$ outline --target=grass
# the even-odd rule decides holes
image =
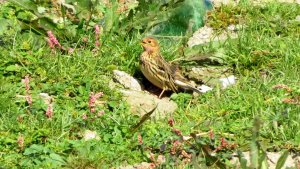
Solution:
[[[109,84],[113,69],[120,69],[134,75],[139,79],[143,78],[138,68],[138,60],[139,54],[142,50],[139,46],[139,41],[144,35],[136,35],[131,38],[114,35],[107,36],[103,34],[103,43],[100,51],[92,52],[93,44],[93,34],[88,35],[91,41],[85,45],[80,42],[71,45],[66,41],[61,40],[62,44],[66,46],[72,45],[76,52],[72,54],[52,53],[43,39],[38,42],[35,34],[17,32],[8,37],[6,45],[1,45],[0,104],[0,165],[6,168],[55,168],[59,167],[72,168],[106,168],[146,161],[151,162],[149,155],[150,151],[157,155],[161,153],[167,157],[168,165],[180,166],[182,158],[170,155],[168,151],[160,152],[160,146],[167,141],[179,139],[172,131],[167,122],[169,117],[162,119],[152,119],[148,121],[139,129],[138,133],[130,133],[130,127],[139,122],[139,117],[131,113],[126,102],[121,100],[121,94],[117,91],[109,89]],[[248,151],[252,140],[252,133],[253,119],[258,116],[262,122],[258,139],[263,147],[271,151],[278,151],[282,149],[291,149],[299,152],[300,136],[300,124],[299,105],[282,102],[284,98],[299,98],[300,90],[300,58],[300,31],[299,22],[293,21],[300,12],[300,5],[293,4],[271,3],[263,7],[241,4],[236,7],[224,6],[224,11],[236,10],[245,24],[237,39],[229,39],[217,45],[208,44],[198,47],[203,52],[217,51],[222,48],[226,57],[226,66],[232,67],[239,79],[237,84],[225,90],[217,88],[210,92],[195,98],[188,94],[181,93],[172,95],[173,100],[177,102],[179,108],[172,116],[175,121],[175,128],[179,128],[183,135],[208,131],[212,129],[219,138],[223,137],[231,143],[236,143],[239,150]],[[104,102],[96,109],[105,111],[105,115],[93,119],[89,113],[88,103],[90,92],[100,92],[104,92],[104,96],[100,100]],[[169,43],[160,38],[163,53],[168,60],[175,60],[177,50],[181,44],[177,42]],[[50,120],[44,114],[48,107],[37,94],[46,93],[54,97],[54,115]],[[25,88],[21,80],[25,75],[29,75],[33,103],[30,107],[24,99],[16,96],[25,94]],[[86,129],[97,131],[101,140],[82,141],[82,135]],[[285,84],[293,90],[289,93],[282,89],[277,90],[272,88],[275,84]],[[185,149],[192,155],[196,150],[184,144]],[[17,141],[20,136],[24,136],[24,145],[20,146]],[[143,145],[139,145],[137,138],[139,132],[143,139]],[[84,113],[88,114],[88,120],[81,119]],[[173,144],[167,144],[167,151],[171,148]],[[215,29],[223,29],[217,25]],[[220,141],[216,140],[215,144],[218,145]]]

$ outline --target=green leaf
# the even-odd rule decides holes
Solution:
[[[286,149],[280,157],[276,165],[276,168],[274,169],[281,169],[285,163],[289,154],[289,151],[287,150]]]
[[[26,148],[23,154],[24,155],[29,155],[38,153],[42,153],[44,151],[45,147],[41,145],[34,144],[32,145],[28,148]]]
[[[266,153],[263,151],[259,156],[259,168],[262,169],[267,169],[268,167],[267,160],[266,156],[267,157]]]
[[[113,29],[117,22],[119,18],[119,16],[116,12],[117,7],[117,3],[114,3],[111,8],[107,8],[105,15],[105,25],[104,30],[107,32],[111,31]]]
[[[247,161],[243,156],[242,152],[240,151],[237,152],[240,164],[240,167],[243,169],[247,169]]]
[[[34,4],[31,0],[8,0],[11,2],[16,5],[17,5],[25,9],[35,11],[37,6],[36,6],[35,2]]]
[[[7,66],[5,70],[9,72],[20,72],[20,66],[16,65],[10,65],[8,66]]]
[[[9,20],[5,19],[0,19],[0,35],[3,35],[6,30],[7,32],[7,27],[9,24]]]
[[[62,164],[65,164],[65,162],[63,158],[59,155],[55,153],[52,153],[49,155],[51,159],[56,161]]]
[[[103,139],[105,142],[109,142],[112,137],[112,135],[110,134],[105,134],[103,138]]]

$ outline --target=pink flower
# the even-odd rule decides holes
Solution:
[[[100,33],[100,29],[99,25],[96,24],[95,27],[95,31],[96,35],[99,35]]]
[[[47,41],[50,48],[53,49],[55,48],[55,46],[51,40],[49,38]]]
[[[19,147],[19,148],[23,149],[24,145],[24,137],[21,135],[19,135],[17,139],[17,143]]]
[[[95,46],[99,47],[97,46],[100,46],[100,44],[99,40],[96,40],[95,45]]]
[[[46,113],[45,113],[48,118],[51,118],[53,115],[53,107],[52,103],[49,103],[48,106]]]
[[[82,115],[82,119],[85,120],[87,119],[87,115],[85,113]]]
[[[175,155],[177,151],[180,147],[181,146],[181,142],[179,140],[175,140],[172,145],[171,150],[170,148],[170,153],[173,155]]]
[[[156,164],[154,163],[150,163],[149,168],[152,169],[156,168]]]
[[[26,92],[29,92],[30,90],[30,86],[29,82],[30,84],[30,79],[28,75],[27,74],[23,80],[22,78],[22,81],[25,85]]]
[[[97,114],[98,117],[100,117],[104,115],[105,114],[104,110],[100,110]]]
[[[141,134],[139,132],[138,137],[138,142],[141,146],[143,143],[143,142]]]
[[[30,94],[25,96],[26,100],[30,107],[32,104],[32,96]]]
[[[20,124],[21,123],[23,122],[23,118],[20,114],[17,118],[17,120]]]
[[[219,151],[223,149],[227,149],[234,148],[237,146],[234,144],[230,145],[225,139],[223,136],[221,139],[221,142],[219,146],[217,147],[216,148],[214,151],[215,152]]]
[[[173,127],[175,122],[174,123],[174,119],[171,117],[170,119],[169,117],[168,123],[170,127]]]
[[[210,127],[209,135],[209,137],[212,141],[214,138],[214,133],[212,129]]]
[[[27,102],[29,105],[30,107],[32,104],[32,97],[30,93],[30,78],[27,74],[23,80],[22,78],[22,83],[26,84],[25,85],[25,98]]]
[[[48,41],[49,47],[53,49],[55,46],[59,46],[57,47],[61,48],[61,45],[60,44],[52,32],[53,31],[47,31],[48,37]]]
[[[228,144],[224,137],[222,137],[221,140],[221,147],[225,148],[225,146],[226,148]]]
[[[88,42],[88,38],[87,37],[83,37],[82,40],[85,44],[86,43]]]
[[[75,51],[74,50],[73,48],[68,48],[68,53],[71,54]]]
[[[93,113],[95,112],[95,107],[96,105],[95,104],[96,100],[102,96],[103,96],[103,92],[100,92],[95,94],[92,92],[91,91],[90,96],[88,107],[90,108],[90,112]]]
[[[99,25],[95,25],[95,37],[96,41],[95,42],[95,46],[98,47],[100,46],[99,37],[100,33],[100,29]]]
[[[181,136],[182,136],[182,134],[180,130],[175,128],[172,129],[172,130],[176,135]]]

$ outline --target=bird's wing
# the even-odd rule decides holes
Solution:
[[[155,60],[157,67],[157,74],[159,77],[165,84],[167,86],[173,91],[176,92],[177,90],[177,88],[175,84],[174,79],[172,75],[172,71],[169,63],[165,61],[163,57],[160,55],[159,54]]]
[[[175,85],[180,87],[181,88],[185,90],[190,90],[194,91],[198,93],[201,93],[200,90],[191,85],[189,81],[182,75],[178,65],[174,65],[174,64],[170,66]]]
[[[173,78],[176,80],[179,80],[184,82],[188,82],[188,80],[181,74],[181,70],[180,70],[178,65],[174,64],[170,65],[170,66]]]

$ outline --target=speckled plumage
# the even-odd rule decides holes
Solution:
[[[158,42],[153,38],[147,37],[149,38],[144,38],[142,42],[142,46],[144,47],[144,52],[141,54],[140,59],[140,67],[142,72],[147,79],[156,86],[164,90],[171,90],[175,92],[177,92],[177,88],[174,82],[171,69],[169,63],[165,61],[163,57],[160,54]]]
[[[198,90],[190,85],[187,81],[181,74],[177,66],[172,66],[167,62],[165,60],[161,55],[160,52],[159,44],[158,44],[157,40],[151,37],[147,37],[142,40],[142,45],[144,49],[144,51],[140,56],[140,68],[145,77],[153,84],[163,90],[160,95],[159,97],[161,97],[165,90],[172,90],[173,92],[177,92],[179,87],[184,89],[188,89],[193,90],[198,92]]]

